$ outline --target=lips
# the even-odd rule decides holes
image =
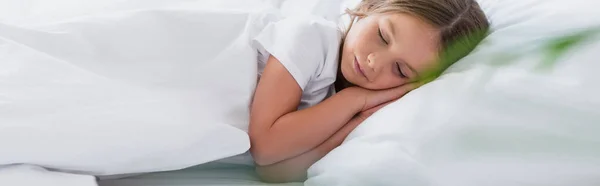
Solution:
[[[355,58],[354,62],[354,66],[355,70],[359,75],[360,73],[363,77],[367,78],[367,77],[365,73],[362,68],[358,62],[359,61]]]

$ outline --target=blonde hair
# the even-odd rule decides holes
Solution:
[[[471,52],[486,36],[489,28],[489,23],[483,11],[475,0],[362,0],[358,6],[354,9],[347,9],[347,14],[351,16],[351,23],[347,30],[351,29],[352,25],[356,20],[373,14],[390,13],[405,13],[416,17],[428,23],[440,31],[440,60],[439,69],[433,71],[432,76],[437,76],[445,69]]]

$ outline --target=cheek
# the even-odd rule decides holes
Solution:
[[[404,79],[400,78],[395,74],[391,73],[380,76],[374,83],[373,81],[374,86],[377,86],[378,89],[385,89],[397,87],[406,83],[408,82]]]
[[[373,39],[366,36],[368,36],[368,33],[362,32],[363,33],[358,33],[353,37],[353,41],[352,43],[355,50],[357,50],[357,52],[364,51],[364,50],[369,48],[372,43],[371,40]]]
[[[342,47],[341,62],[342,68],[342,72],[344,76],[349,75],[351,75],[351,73],[347,73],[352,69],[353,69],[355,56],[358,55],[358,51],[360,51],[359,45],[356,44],[356,39],[352,37],[351,33],[350,32],[346,38],[345,38],[344,42],[344,46]]]
[[[351,44],[352,42],[348,40],[345,40],[344,43],[343,47],[341,48],[342,52],[340,58],[341,56],[341,65],[345,66],[349,64],[352,60],[353,62],[353,48]]]
[[[366,48],[368,48],[368,45],[372,44],[372,42],[368,42],[372,40],[373,39],[368,37],[370,34],[368,30],[361,25],[356,25],[353,29],[352,28],[348,34],[345,42],[347,43],[349,49],[350,49],[354,52],[358,52],[362,51]]]
[[[344,43],[344,45],[342,48],[342,52],[340,58],[341,56],[340,63],[340,69],[342,74],[346,79],[350,78],[351,73],[349,73],[350,69],[352,69],[353,62],[354,58],[351,47],[346,43]]]
[[[354,49],[355,44],[355,40],[353,36],[354,35],[350,35],[350,32],[346,37],[344,41],[344,46],[343,48],[344,52],[352,52]]]

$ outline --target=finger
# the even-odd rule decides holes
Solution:
[[[419,87],[424,84],[421,82],[410,82],[412,83],[408,83],[391,89],[398,90],[402,90],[407,92],[415,89]]]
[[[375,94],[371,100],[369,104],[369,108],[388,102],[402,97],[403,96],[407,93],[419,87],[421,84],[417,82],[413,83],[406,84],[395,88],[394,88],[375,92]]]
[[[363,112],[368,112],[373,113],[390,104],[394,102],[395,101],[397,100],[394,100],[392,101],[381,104],[369,109],[368,109]]]
[[[390,104],[394,102],[399,99],[394,99],[396,100],[389,101],[382,104],[377,105],[370,107],[372,108],[367,108],[362,111],[362,112],[369,113],[369,115],[373,113]]]
[[[387,90],[386,95],[389,99],[387,100],[390,101],[394,99],[397,99],[403,96],[409,92],[419,87],[421,84],[417,82],[413,82],[415,83],[410,83],[394,88]]]
[[[365,110],[360,113],[360,115],[365,117],[369,117],[376,112],[383,108],[397,100],[395,100],[393,101],[387,102],[383,104],[381,104],[372,108]]]

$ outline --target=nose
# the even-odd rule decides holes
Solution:
[[[384,55],[375,53],[371,53],[371,54],[367,56],[367,65],[370,69],[371,70],[377,72],[381,71],[386,65],[384,64],[388,64],[391,59],[386,59],[388,58]]]
[[[375,70],[376,68],[376,55],[373,53],[372,53],[368,55],[367,60],[367,65],[371,70]]]

